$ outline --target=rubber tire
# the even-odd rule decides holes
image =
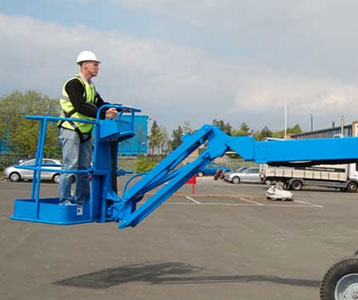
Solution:
[[[349,274],[358,273],[358,259],[357,255],[352,257],[346,257],[339,261],[330,268],[326,273],[321,283],[320,290],[320,300],[336,300],[334,294],[336,286],[339,280],[345,276]],[[346,300],[351,300],[350,298]]]
[[[347,192],[354,193],[358,191],[358,184],[354,182],[350,182],[347,186]]]
[[[290,184],[290,188],[293,190],[297,191],[301,190],[303,185],[301,181],[299,180],[295,180]]]
[[[237,176],[236,176],[232,178],[231,182],[235,184],[239,184],[240,182],[240,178]]]
[[[201,171],[200,170],[197,174],[198,177],[203,177],[204,175],[205,174]]]
[[[52,180],[54,183],[59,184],[60,180],[60,174],[55,174],[54,176],[53,174]]]
[[[9,176],[10,181],[13,182],[19,182],[21,179],[21,177],[19,173],[17,172],[12,172]]]

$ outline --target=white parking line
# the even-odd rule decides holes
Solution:
[[[303,201],[295,200],[295,202],[304,204],[314,207],[322,208],[325,207],[317,204],[315,204]]]
[[[202,203],[188,196],[185,197],[185,198],[192,201],[196,204],[202,204]]]
[[[248,202],[259,206],[264,206],[264,204],[256,202],[255,201],[244,198],[240,197],[242,198],[239,198],[240,200]]]

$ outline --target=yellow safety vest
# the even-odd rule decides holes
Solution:
[[[95,105],[97,101],[96,92],[94,85],[88,83],[86,79],[80,74],[77,75],[69,79],[64,85],[62,91],[62,95],[60,99],[60,104],[62,111],[60,117],[75,118],[90,120],[94,120],[94,118],[84,115],[76,111],[71,101],[70,100],[65,88],[67,84],[70,80],[77,79],[81,82],[84,88],[84,92],[83,96],[86,100],[86,103],[90,104]],[[62,126],[61,127],[72,130],[78,131],[78,130],[82,133],[90,133],[94,125],[86,123],[65,121],[58,125]]]

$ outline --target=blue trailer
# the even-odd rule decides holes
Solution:
[[[202,168],[218,157],[222,156],[228,151],[234,151],[246,160],[275,165],[312,165],[324,163],[349,163],[358,161],[358,138],[324,139],[269,141],[257,141],[251,137],[230,137],[217,127],[209,125],[205,125],[192,134],[188,134],[183,137],[181,145],[177,148],[148,173],[134,175],[124,186],[120,197],[118,192],[117,177],[129,172],[117,169],[117,158],[119,150],[119,143],[135,137],[134,121],[136,113],[141,110],[117,105],[116,107],[131,112],[127,115],[121,111],[116,120],[100,120],[99,115],[101,110],[110,106],[105,104],[98,112],[97,119],[93,121],[68,118],[58,118],[43,116],[28,116],[27,118],[41,121],[35,165],[25,167],[34,171],[34,179],[32,183],[31,197],[27,199],[16,199],[11,219],[15,220],[62,225],[69,225],[93,222],[103,223],[110,222],[117,222],[120,229],[136,226],[154,211]],[[60,205],[58,197],[50,198],[40,198],[40,171],[52,171],[41,166],[47,123],[67,120],[95,124],[94,137],[93,166],[89,170],[74,171],[77,173],[86,173],[92,176],[91,195],[89,204],[68,206]],[[321,299],[358,299],[358,259],[356,255],[344,259],[329,269],[322,282],[321,289]],[[196,160],[181,166],[182,161],[205,142],[208,147]],[[128,187],[132,179],[139,176],[143,176],[140,180]],[[143,198],[146,193],[155,190],[144,202]],[[75,173],[69,170],[62,170],[63,173]]]

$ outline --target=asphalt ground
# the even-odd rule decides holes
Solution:
[[[119,230],[115,223],[101,224],[92,223],[73,226],[59,226],[13,221],[9,220],[15,198],[28,198],[30,194],[30,183],[0,182],[1,199],[0,204],[0,299],[55,299],[110,299],[166,299],[258,299],[306,300],[319,299],[319,286],[324,274],[331,265],[342,257],[353,254],[358,247],[358,224],[357,220],[358,194],[343,193],[329,189],[308,189],[294,193],[294,202],[269,201],[265,197],[267,186],[255,184],[243,184],[235,185],[206,178],[199,178],[194,195],[190,184],[184,187],[135,228]],[[41,197],[56,197],[58,185],[44,182]]]

